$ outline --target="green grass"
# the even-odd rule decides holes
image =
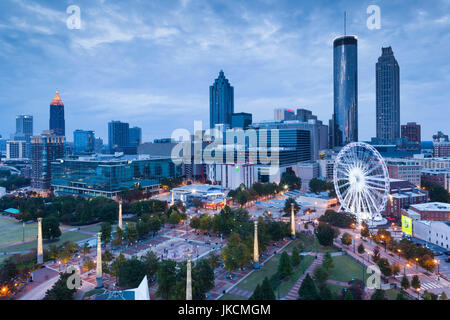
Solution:
[[[329,252],[334,252],[339,251],[334,247],[328,247],[320,245],[317,239],[317,238],[302,233],[298,233],[300,234],[297,234],[297,239],[300,240],[303,244],[304,251],[307,252],[313,251],[314,252],[322,252],[320,253]]]
[[[81,230],[91,232],[100,232],[101,228],[101,224],[95,224],[97,225],[92,225],[80,227]],[[113,225],[113,230],[115,229]]]
[[[334,265],[334,267],[331,272],[329,279],[343,282],[347,282],[353,279],[359,279],[363,280],[363,268],[361,265],[345,255],[338,256],[332,257]]]
[[[9,244],[11,243],[18,242],[23,240],[23,229],[22,222],[9,219],[4,217],[0,217],[0,246]],[[32,239],[37,237],[37,223],[30,223],[25,225],[25,240]]]
[[[219,300],[249,300],[246,298],[238,295],[227,293],[223,295]]]
[[[242,281],[237,285],[238,288],[246,290],[253,292],[257,285],[262,283],[265,277],[271,278],[277,272],[279,260],[282,252],[284,251],[291,252],[293,248],[301,242],[301,240],[297,239],[290,243],[286,248],[279,252],[262,266],[260,270],[254,272],[249,276]],[[290,289],[295,283],[302,274],[302,263],[300,265],[294,268],[294,273],[280,284],[280,297],[285,296]],[[304,266],[305,270],[307,269],[314,259],[314,257],[310,256],[304,256]],[[276,295],[278,294],[278,290],[275,290]]]
[[[386,297],[390,300],[396,300],[397,296],[400,291],[399,289],[389,289],[385,291],[385,293]],[[408,296],[405,295],[407,299],[409,299]]]
[[[47,248],[52,244],[60,245],[67,241],[70,241],[75,242],[87,239],[92,237],[92,236],[73,231],[69,231],[71,232],[66,232],[62,234],[61,238],[57,241],[53,242],[48,242],[44,241],[44,248]],[[0,249],[0,253],[1,252],[22,251],[35,249],[37,246],[37,241],[35,240],[30,242],[29,242],[8,247]]]

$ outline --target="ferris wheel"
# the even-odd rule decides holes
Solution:
[[[341,149],[335,160],[333,174],[335,190],[342,208],[347,212],[354,214],[356,216],[358,223],[365,221],[369,224],[382,219],[380,213],[384,210],[388,197],[390,189],[390,184],[388,172],[385,162],[379,152],[373,146],[360,142],[354,142],[347,145]]]

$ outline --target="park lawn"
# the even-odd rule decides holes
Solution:
[[[67,241],[77,242],[93,237],[90,235],[84,234],[74,231],[70,231],[68,232],[62,233],[61,237],[58,241],[52,242],[48,242],[44,241],[44,248],[48,248],[51,244],[60,245]],[[36,249],[37,245],[37,240],[29,242],[8,247],[0,249],[0,253],[1,252],[23,251]]]
[[[280,252],[273,256],[270,260],[266,261],[264,265],[259,270],[255,271],[237,285],[238,288],[246,290],[253,292],[257,285],[262,283],[265,277],[271,278],[277,272],[279,260],[283,251],[288,251],[286,252],[291,253],[294,246],[299,244],[302,240],[297,239],[292,242]],[[280,297],[285,296],[289,290],[303,273],[302,270],[302,263],[300,265],[294,268],[294,273],[286,280],[282,281],[280,285]],[[304,266],[305,270],[307,269],[314,259],[314,257],[310,256],[304,256]],[[278,294],[276,289],[274,293]]]
[[[363,276],[364,268],[358,263],[353,260],[349,257],[345,255],[337,256],[332,257],[334,265],[334,268],[332,268],[329,279],[343,282],[347,282],[353,279],[358,279],[363,280]]]
[[[22,222],[9,219],[4,217],[0,217],[0,246],[1,246],[17,242],[21,242],[23,239],[23,235],[25,235],[25,240],[33,239],[37,237],[37,223],[26,223],[25,225],[24,234],[23,229]]]
[[[223,295],[219,300],[249,300],[246,298],[238,295],[227,293]]]
[[[297,239],[301,240],[303,244],[303,251],[307,252],[311,252],[311,251],[315,252],[317,251],[322,253],[329,252],[338,252],[337,248],[333,247],[329,247],[320,245],[316,237],[313,237],[309,235],[301,233],[297,233]]]
[[[332,293],[340,297],[342,293],[342,289],[346,288],[345,287],[335,284],[331,283],[327,283],[326,286],[330,289]]]
[[[400,293],[400,290],[398,289],[389,289],[385,291],[385,293],[386,297],[390,300],[396,300],[398,293]],[[406,297],[408,299],[409,299],[407,295]]]
[[[96,225],[91,225],[80,227],[81,230],[91,232],[100,232],[101,228],[101,224],[94,224]],[[114,227],[113,225],[113,229],[114,231]]]

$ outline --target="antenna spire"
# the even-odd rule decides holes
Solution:
[[[344,35],[346,35],[346,11],[344,11]]]

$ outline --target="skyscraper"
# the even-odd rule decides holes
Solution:
[[[357,37],[348,35],[334,39],[333,44],[333,66],[334,88],[334,112],[332,121],[333,125],[333,139],[332,143],[333,147],[340,147],[350,142],[358,141],[358,93],[357,89],[358,85],[357,70]]]
[[[282,121],[295,120],[296,118],[295,112],[293,110],[281,108],[279,108],[274,110],[274,120],[278,122],[278,121]]]
[[[221,70],[218,77],[210,88],[210,128],[214,128],[215,124],[225,124],[231,127],[232,123],[232,115],[234,112],[234,89],[224,75],[224,72]]]
[[[409,122],[405,125],[401,125],[401,138],[405,138],[410,142],[416,145],[416,149],[420,151],[421,149],[421,126],[418,124],[414,122]]]
[[[399,66],[395,58],[391,47],[382,48],[382,55],[378,58],[378,62],[376,64],[376,138],[382,143],[391,143],[400,137],[400,95],[399,72]]]
[[[76,155],[85,154],[89,154],[94,153],[95,147],[95,134],[93,131],[89,130],[75,130],[73,134],[74,136],[74,152]]]
[[[119,121],[112,121],[108,123],[108,145],[110,152],[121,151],[125,148],[129,147],[129,124]]]
[[[33,134],[33,116],[29,115],[19,115],[17,116],[16,117],[16,130],[15,134],[18,138],[20,135],[21,139],[19,140],[22,140],[22,136],[23,137],[25,141],[30,142],[30,139]]]
[[[64,158],[64,137],[55,135],[50,131],[45,131],[40,135],[31,137],[32,155],[32,164],[31,187],[40,190],[49,190],[51,178],[51,165],[55,160]]]
[[[58,91],[57,90],[53,99],[50,104],[50,114],[49,129],[53,131],[55,135],[60,136],[65,136],[65,126],[64,109],[64,105],[59,95]]]
[[[132,127],[134,128],[129,128],[129,145],[132,146],[137,146],[141,144],[142,142],[142,129],[139,127]]]

